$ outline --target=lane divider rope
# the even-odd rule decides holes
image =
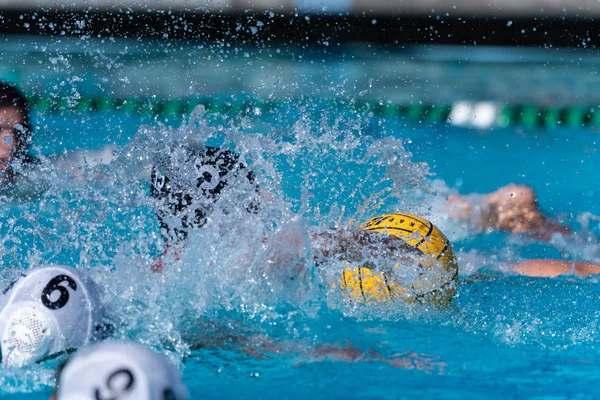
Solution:
[[[482,129],[497,127],[519,126],[525,128],[541,128],[550,129],[563,127],[576,128],[585,127],[600,128],[600,106],[579,106],[547,107],[531,105],[503,105],[499,103],[489,102],[462,101],[451,104],[436,105],[432,104],[385,104],[375,101],[353,101],[337,100],[332,105],[334,109],[344,111],[371,112],[376,116],[387,118],[402,118],[422,123],[447,123],[458,126],[473,127]],[[195,107],[201,104],[205,106],[208,111],[229,114],[258,114],[270,111],[274,112],[287,105],[273,101],[260,101],[252,99],[234,100],[228,99],[206,98],[163,99],[155,98],[116,98],[100,96],[75,100],[65,97],[52,98],[41,96],[34,96],[30,98],[33,109],[43,114],[123,112],[135,116],[177,117],[185,114],[189,115]]]

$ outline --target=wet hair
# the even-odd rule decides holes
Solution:
[[[31,139],[30,110],[29,102],[27,100],[18,88],[5,82],[0,81],[0,109],[5,108],[15,108],[21,113],[23,121],[22,125],[22,129],[16,129],[15,134],[15,157],[23,157],[27,152]]]

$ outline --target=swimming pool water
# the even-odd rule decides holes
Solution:
[[[423,197],[410,187],[373,212],[401,206],[408,211],[423,212],[444,224],[435,203],[453,189],[463,193],[491,191],[507,183],[526,183],[537,189],[541,207],[552,217],[564,217],[575,229],[584,230],[580,223],[591,220],[580,240],[573,243],[544,244],[500,234],[479,234],[445,226],[461,262],[461,281],[452,308],[442,311],[429,307],[379,311],[332,304],[331,294],[287,301],[279,301],[277,296],[256,297],[242,272],[237,278],[242,291],[229,299],[241,308],[226,309],[216,305],[225,290],[234,286],[236,277],[224,277],[229,262],[218,247],[215,254],[195,252],[159,279],[144,268],[160,246],[155,223],[147,202],[147,186],[122,159],[113,170],[97,169],[109,179],[81,183],[58,177],[49,195],[40,202],[23,205],[6,203],[2,220],[2,256],[7,272],[47,260],[90,267],[105,287],[121,326],[120,337],[130,337],[163,350],[180,364],[193,398],[429,398],[596,398],[598,391],[598,279],[534,279],[508,275],[499,268],[506,263],[539,256],[600,260],[594,235],[598,228],[596,133],[583,130],[524,130],[511,127],[484,131],[431,124],[411,124],[400,118],[376,120],[369,116],[307,104],[300,110],[302,92],[342,96],[357,95],[356,85],[368,90],[370,78],[382,97],[391,90],[381,77],[412,71],[401,97],[418,93],[426,99],[457,99],[460,95],[485,96],[449,82],[443,88],[439,83],[461,70],[461,63],[438,56],[389,60],[382,56],[372,69],[345,61],[358,50],[328,54],[324,65],[311,49],[313,63],[298,60],[302,52],[282,56],[274,63],[254,52],[245,57],[243,48],[229,65],[224,55],[222,71],[204,57],[183,66],[150,46],[129,56],[121,45],[107,42],[76,52],[55,42],[35,44],[64,52],[66,61],[53,62],[40,50],[29,56],[43,60],[53,78],[42,77],[29,60],[33,80],[20,76],[30,90],[61,80],[81,91],[94,87],[95,78],[111,88],[119,79],[103,80],[100,71],[113,62],[119,78],[128,77],[150,94],[162,94],[174,89],[168,85],[177,80],[182,95],[190,92],[184,86],[204,73],[218,75],[199,85],[203,91],[245,91],[247,85],[259,97],[272,81],[261,76],[254,81],[234,79],[240,71],[258,69],[278,75],[287,63],[291,81],[283,87],[301,98],[261,116],[229,120],[205,114],[210,131],[223,133],[258,157],[260,149],[281,151],[254,159],[256,167],[275,167],[275,172],[264,171],[265,182],[277,198],[266,219],[282,221],[299,212],[307,225],[327,225],[337,213],[351,219],[365,199],[347,197],[357,182],[366,182],[361,194],[386,186],[383,173],[392,171],[399,182],[429,183],[436,195],[427,198],[432,207],[416,202]],[[41,154],[55,154],[63,150],[96,149],[112,143],[135,154],[145,147],[130,147],[141,123],[158,123],[119,113],[36,115],[35,143]],[[46,399],[53,362],[23,370],[1,370],[2,398]],[[319,349],[326,344],[367,352],[360,361],[319,360]],[[543,82],[538,90],[520,95],[519,101],[531,100],[536,94],[560,92],[562,101],[578,98],[579,88]],[[126,63],[174,68],[184,79],[148,77],[126,70]],[[503,74],[487,52],[468,52],[470,59],[485,59],[470,66],[492,80]],[[550,75],[564,77],[567,63],[542,57],[529,61],[524,71],[534,64]],[[205,332],[221,333],[219,344],[191,352],[186,346],[201,341]],[[339,68],[363,83],[326,80]],[[386,160],[385,150],[394,146],[402,157],[412,152],[410,161]],[[81,77],[77,57],[100,59]],[[580,71],[595,67],[596,57],[587,53],[577,65]],[[144,137],[156,139],[175,132],[160,127]],[[426,162],[434,175],[423,182],[419,162]],[[264,351],[263,356],[244,354],[244,342]],[[517,94],[502,89],[492,94],[504,99]],[[124,84],[121,90],[128,95],[137,91],[135,84]],[[381,164],[369,159],[367,148],[371,149]],[[319,293],[312,280],[306,293]],[[441,72],[443,80],[425,82]],[[220,260],[212,271],[207,260]],[[161,149],[150,140],[147,149]],[[209,232],[197,242],[212,240]],[[303,64],[299,72],[288,64]],[[511,68],[519,69],[517,56]],[[360,49],[366,60],[369,51]],[[595,99],[590,89],[587,100]]]

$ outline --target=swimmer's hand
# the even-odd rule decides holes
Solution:
[[[155,258],[153,263],[151,264],[150,269],[155,273],[162,273],[165,265],[163,258],[164,257],[159,257]]]
[[[164,268],[166,264],[166,260],[170,257],[175,261],[179,261],[181,258],[181,254],[184,249],[182,245],[172,246],[166,245],[164,250],[162,256],[155,258],[153,263],[151,264],[150,268],[153,272],[158,273],[162,273]]]
[[[104,174],[95,172],[98,165],[108,165],[117,158],[117,147],[113,145],[109,145],[97,150],[90,150],[69,152],[59,155],[51,156],[48,158],[58,172],[63,172],[70,173],[75,181],[97,180],[101,180],[105,178]]]

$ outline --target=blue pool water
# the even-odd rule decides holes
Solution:
[[[276,56],[275,61],[255,50],[192,49],[181,63],[181,50],[165,51],[171,44],[44,42],[23,38],[4,47],[8,56],[25,48],[25,66],[15,73],[31,93],[47,85],[56,94],[110,90],[113,94],[179,95],[235,92],[277,98],[280,106],[273,112],[242,118],[201,114],[187,131],[177,120],[160,127],[158,122],[120,113],[35,115],[37,152],[43,155],[115,145],[117,158],[110,166],[90,168],[84,181],[47,169],[44,176],[51,186],[41,200],[22,204],[4,201],[0,227],[1,253],[6,282],[20,270],[42,262],[58,262],[90,270],[104,289],[104,297],[118,327],[117,337],[134,339],[163,351],[179,365],[193,398],[460,398],[595,398],[600,371],[597,349],[600,287],[596,278],[531,279],[506,273],[505,265],[532,257],[560,257],[600,261],[595,236],[598,229],[597,133],[585,130],[526,130],[512,127],[482,131],[439,124],[416,124],[397,118],[382,120],[363,114],[329,108],[329,96],[383,96],[428,101],[480,99],[531,101],[537,95],[561,92],[560,101],[593,100],[596,94],[569,86],[573,70],[594,82],[585,72],[596,67],[597,56],[586,53],[538,53],[526,63],[508,49],[503,50],[513,58],[512,74],[538,68],[549,77],[537,76],[538,90],[509,90],[493,53],[469,51],[467,65],[451,50],[410,49],[384,58],[384,49],[377,49],[380,60],[368,66],[352,60],[368,60],[369,49],[351,48],[325,54],[298,51]],[[439,224],[452,241],[461,267],[459,290],[450,310],[395,304],[377,309],[345,304],[327,273],[310,271],[294,286],[278,286],[271,276],[260,280],[261,255],[246,252],[265,235],[282,226],[316,229],[397,209],[426,215]],[[228,143],[246,155],[258,173],[259,181],[273,196],[259,216],[237,221],[234,215],[216,215],[217,226],[192,237],[193,249],[158,278],[147,268],[161,246],[143,172],[152,153],[163,151],[171,139],[183,140],[186,132],[193,137]],[[582,235],[572,242],[539,243],[526,238],[474,232],[449,224],[439,206],[449,192],[487,192],[509,183],[524,183],[536,188],[543,211],[566,221]],[[1,398],[44,399],[49,395],[55,361],[27,368],[0,370]],[[365,354],[353,361],[321,356],[332,347]],[[476,92],[480,84],[472,72],[491,81],[486,93]],[[323,103],[302,104],[303,92],[323,99]],[[220,228],[230,233],[232,239],[224,244],[215,239]],[[393,90],[395,76],[404,76],[402,89]],[[14,58],[5,57],[5,70],[15,70]],[[380,205],[368,196],[387,192]],[[159,67],[166,71],[162,79],[149,73]]]

